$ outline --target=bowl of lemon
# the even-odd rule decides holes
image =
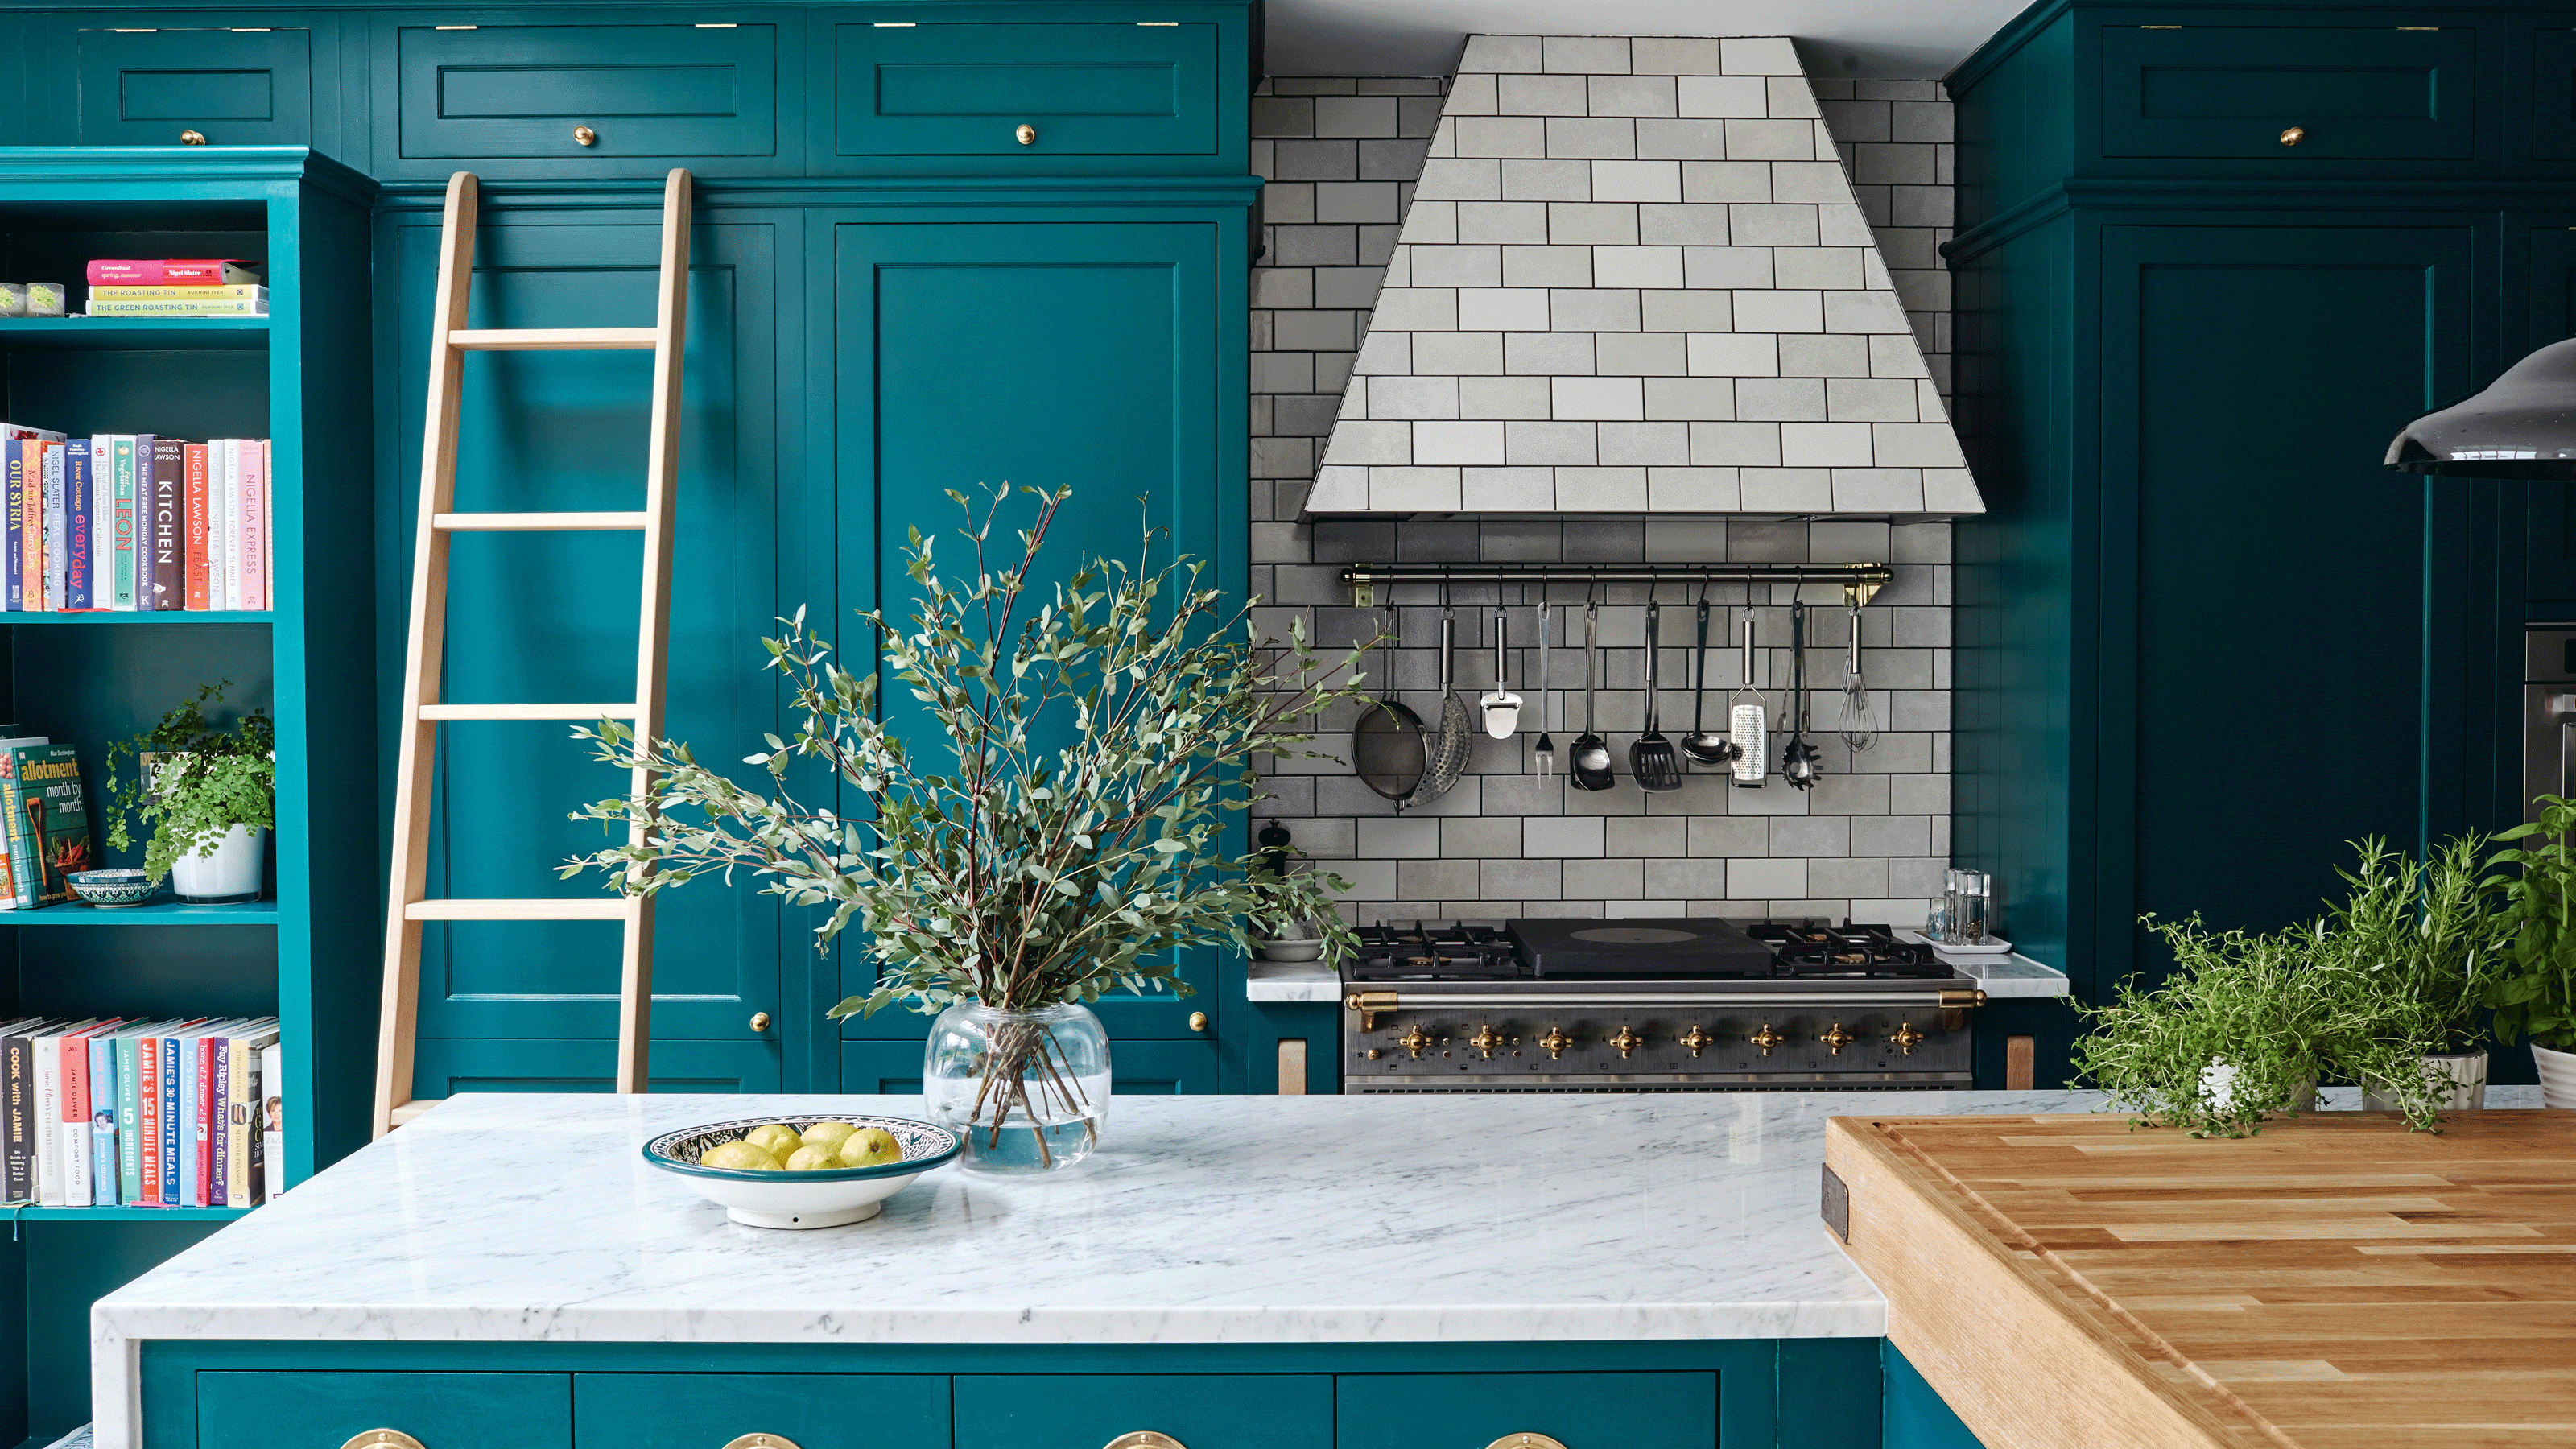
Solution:
[[[959,1134],[931,1122],[889,1117],[750,1118],[687,1128],[653,1137],[641,1150],[648,1163],[681,1177],[695,1192],[726,1208],[733,1223],[772,1229],[817,1229],[861,1222],[879,1215],[883,1201],[923,1173],[955,1159],[964,1145]]]

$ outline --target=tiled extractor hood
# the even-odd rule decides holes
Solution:
[[[1306,507],[1308,513],[1648,513],[1940,517],[1983,512],[1983,504],[1887,272],[1788,39],[1474,36],[1469,40]]]

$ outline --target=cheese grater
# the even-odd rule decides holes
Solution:
[[[1738,787],[1760,788],[1767,778],[1767,721],[1759,694],[1753,687],[1756,644],[1755,624],[1748,611],[1743,626],[1741,685],[1730,710],[1729,737],[1740,752],[1732,765],[1733,781]],[[1748,703],[1741,699],[1748,692],[1752,697]]]

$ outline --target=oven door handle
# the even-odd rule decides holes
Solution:
[[[1771,1008],[1914,1007],[1954,1010],[1985,1005],[1986,994],[1979,988],[1940,987],[1909,990],[1889,989],[1840,992],[1439,992],[1410,994],[1389,990],[1353,991],[1344,998],[1345,1010],[1374,1014],[1399,1010],[1617,1007],[1756,1012]]]

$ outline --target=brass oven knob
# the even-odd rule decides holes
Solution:
[[[1119,1436],[1108,1443],[1103,1449],[1185,1449],[1181,1442],[1171,1436],[1155,1431],[1133,1431]]]
[[[1479,1025],[1477,1032],[1466,1040],[1477,1049],[1482,1057],[1490,1059],[1497,1048],[1507,1042],[1508,1038],[1494,1031],[1489,1023]]]
[[[577,143],[585,148],[595,144],[597,135],[593,128],[582,125],[574,128],[572,134]]]
[[[1820,1035],[1819,1041],[1829,1046],[1833,1055],[1838,1056],[1844,1047],[1862,1039],[1856,1035],[1843,1031],[1838,1020],[1832,1024],[1827,1033]]]
[[[2306,134],[2303,127],[2293,126],[2281,132],[2279,138],[2280,144],[2287,146],[2296,146],[2303,140]]]
[[[1036,128],[1032,125],[1024,123],[1017,126],[1014,134],[1018,143],[1025,146],[1033,144],[1037,137]]]
[[[424,1449],[421,1441],[406,1433],[392,1429],[380,1428],[363,1432],[347,1440],[340,1449]]]
[[[1575,1039],[1563,1033],[1560,1027],[1551,1024],[1547,1034],[1537,1039],[1537,1044],[1547,1049],[1552,1059],[1561,1058],[1563,1051],[1575,1043]]]
[[[1910,1029],[1910,1022],[1900,1022],[1900,1030],[1888,1038],[1890,1042],[1899,1046],[1902,1053],[1910,1056],[1915,1046],[1928,1039],[1927,1034],[1914,1032]]]
[[[1606,1039],[1607,1043],[1618,1048],[1623,1059],[1629,1058],[1636,1047],[1645,1043],[1647,1039],[1636,1033],[1629,1027],[1623,1023],[1615,1034]]]
[[[770,1433],[751,1433],[739,1436],[727,1442],[721,1449],[801,1449],[795,1442],[783,1436]]]
[[[194,129],[184,129],[180,132],[179,139],[182,144],[189,145],[207,145],[207,139],[203,133]]]
[[[1698,1023],[1692,1023],[1688,1030],[1678,1039],[1679,1043],[1688,1049],[1692,1057],[1696,1058],[1700,1057],[1704,1048],[1715,1043],[1719,1039],[1708,1033]]]
[[[1420,1058],[1436,1040],[1417,1022],[1396,1039],[1414,1058]]]
[[[1775,1047],[1786,1042],[1789,1038],[1775,1031],[1768,1022],[1763,1022],[1759,1031],[1748,1038],[1748,1043],[1758,1046],[1765,1057],[1770,1056]]]

